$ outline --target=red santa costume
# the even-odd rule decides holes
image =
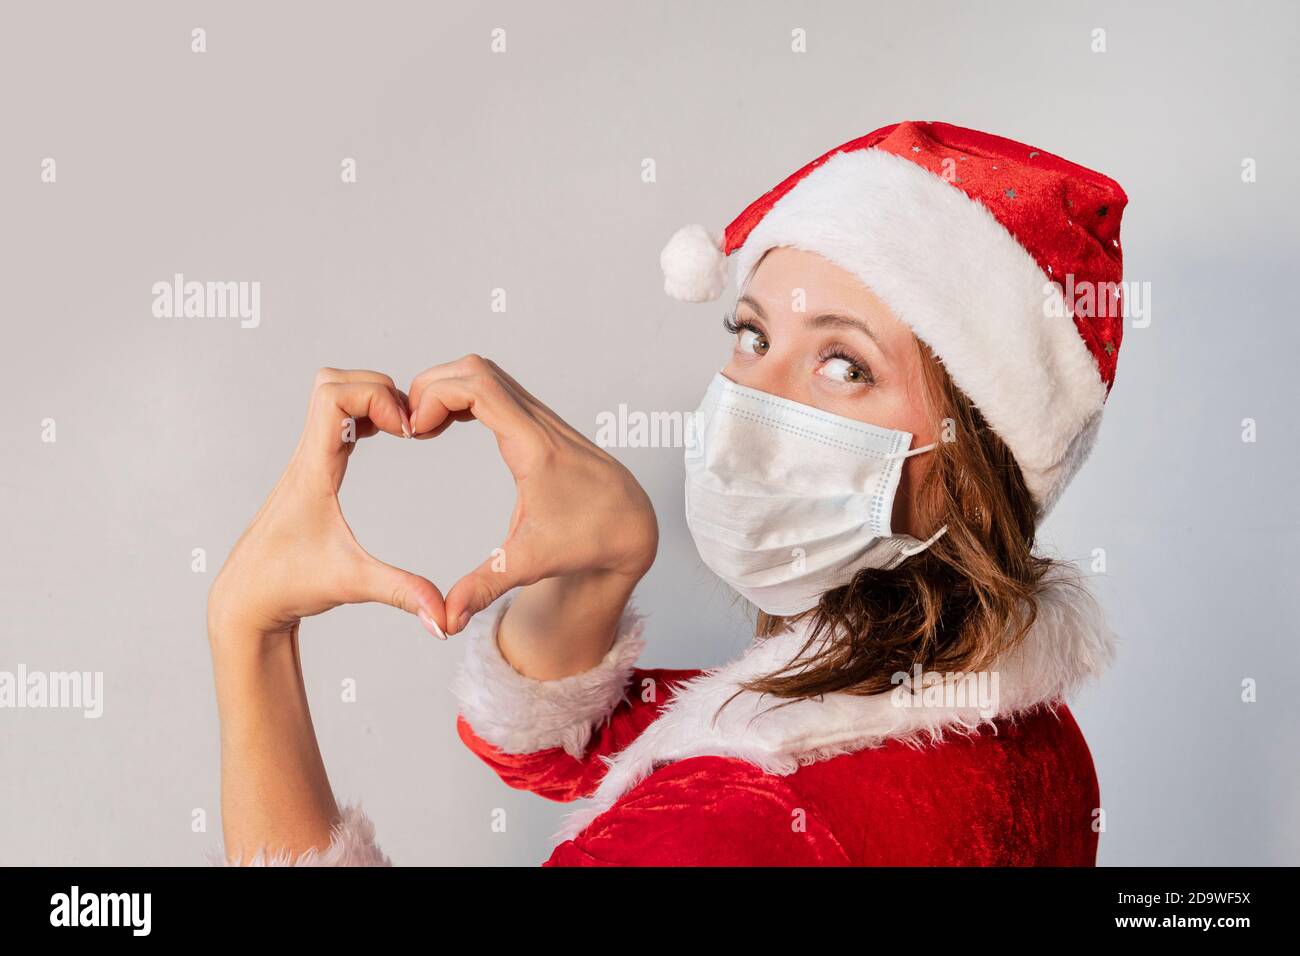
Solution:
[[[740,660],[710,671],[640,670],[643,622],[629,610],[603,663],[586,673],[548,682],[523,677],[504,660],[495,643],[495,615],[472,638],[456,686],[462,740],[508,784],[559,801],[590,799],[570,820],[547,865],[952,865],[1093,865],[1096,856],[1098,787],[1091,756],[1065,702],[1081,683],[1101,672],[1111,656],[1112,637],[1092,597],[1076,582],[1054,574],[1040,600],[1036,622],[1023,641],[997,663],[998,701],[990,710],[967,698],[916,704],[895,693],[866,696],[836,693],[790,703],[763,697],[740,686],[797,660],[808,636],[801,627],[754,642]],[[1114,375],[1121,337],[1119,225],[1127,197],[1115,181],[1041,150],[995,136],[939,123],[908,122],[881,129],[824,154],[753,203],[728,227],[721,247],[699,226],[675,234],[662,256],[668,293],[691,302],[717,298],[725,283],[726,256],[734,256],[740,286],[768,249],[786,245],[817,253],[863,280],[938,355],[950,375],[1014,455],[1043,515],[1090,451]],[[353,807],[317,862],[384,862],[368,821]],[[1076,310],[1076,289],[1106,300]]]

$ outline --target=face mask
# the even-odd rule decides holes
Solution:
[[[925,542],[889,530],[893,507],[904,458],[933,449],[934,445],[909,450],[912,434],[878,427],[738,385],[720,374],[714,378],[688,430],[686,454],[686,520],[704,563],[741,595],[770,615],[792,615],[816,606],[824,592],[847,583],[863,568],[890,569],[932,545],[946,530],[946,526]]]

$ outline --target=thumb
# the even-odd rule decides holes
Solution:
[[[507,558],[504,549],[498,548],[488,560],[458,581],[447,595],[446,606],[447,633],[454,634],[462,631],[473,616],[494,602],[507,591],[525,581]]]
[[[429,633],[442,640],[446,639],[446,614],[443,597],[438,588],[427,579],[368,556],[359,584],[359,600],[385,604],[416,615]]]

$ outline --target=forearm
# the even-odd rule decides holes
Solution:
[[[285,852],[295,857],[308,850],[327,846],[338,814],[314,732],[300,666],[297,628],[293,632],[269,635],[239,633],[236,629],[210,630],[221,731],[222,780],[221,785],[222,818],[227,856],[247,860],[263,849],[269,854]]]
[[[620,619],[639,578],[608,572],[590,572],[547,579],[526,587],[520,591],[500,621],[497,637],[502,656],[522,675],[539,680],[554,680],[587,671],[599,664],[612,646]]]

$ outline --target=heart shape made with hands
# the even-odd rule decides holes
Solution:
[[[658,543],[657,523],[647,495],[625,467],[570,426],[491,361],[472,355],[422,371],[404,394],[382,372],[325,370],[318,374],[308,426],[294,462],[306,455],[306,468],[327,478],[329,495],[323,515],[293,513],[286,520],[297,528],[326,525],[325,533],[298,534],[309,550],[327,555],[341,544],[348,553],[348,571],[334,576],[337,594],[318,594],[305,601],[313,614],[339,603],[379,601],[417,614],[427,630],[439,637],[462,631],[472,617],[510,589],[557,577],[634,585],[652,564]],[[457,422],[478,421],[493,432],[503,460],[516,483],[516,500],[504,542],[478,567],[461,577],[445,595],[427,579],[379,561],[363,549],[347,526],[337,496],[355,441],[381,432],[408,438],[432,440]],[[319,507],[323,496],[306,496]]]

